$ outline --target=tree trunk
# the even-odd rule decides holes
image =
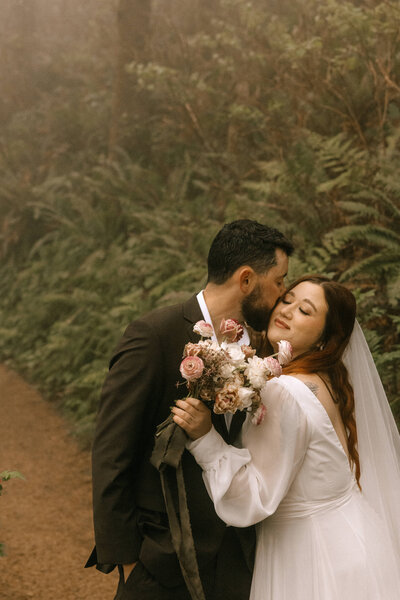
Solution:
[[[3,23],[1,39],[1,66],[0,75],[2,91],[2,99],[0,107],[0,119],[6,119],[16,110],[24,109],[32,104],[36,94],[34,79],[34,61],[36,53],[36,38],[35,31],[36,9],[36,0],[13,0],[4,6],[2,12]]]
[[[151,6],[151,0],[119,0],[117,16],[118,38],[117,60],[113,92],[112,111],[109,138],[109,154],[111,158],[116,147],[121,146],[133,148],[140,146],[144,154],[148,149],[149,145],[145,135],[149,114],[149,105],[145,93],[138,88],[135,76],[127,72],[126,66],[134,62],[146,62],[147,57],[146,52],[150,36]],[[133,127],[134,131],[128,130]]]

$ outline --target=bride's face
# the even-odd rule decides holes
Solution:
[[[268,338],[273,348],[277,351],[277,341],[286,340],[291,343],[293,350],[293,358],[309,350],[316,345],[320,338],[324,329],[328,308],[322,286],[306,281],[299,284],[285,295],[272,312],[268,328]]]

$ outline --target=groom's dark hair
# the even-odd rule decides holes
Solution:
[[[254,220],[242,219],[225,224],[215,237],[210,248],[208,258],[208,281],[217,284],[222,284],[228,280],[239,267],[246,265],[252,267],[256,273],[266,272],[277,263],[275,252],[278,247],[289,256],[293,253],[294,248],[292,243],[277,229],[261,224]]]

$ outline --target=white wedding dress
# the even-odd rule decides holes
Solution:
[[[248,417],[243,428],[242,437],[243,449],[228,445],[214,429],[200,439],[188,444],[188,448],[203,469],[204,481],[220,518],[230,525],[240,527],[257,524],[256,558],[250,600],[400,600],[400,557],[384,521],[359,490],[344,450],[323,405],[307,386],[296,377],[283,375],[268,382],[261,395],[267,410],[265,420],[256,427]],[[396,497],[394,504],[397,515],[400,510],[400,497]]]

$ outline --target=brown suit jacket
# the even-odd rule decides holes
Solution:
[[[93,503],[96,546],[86,566],[96,565],[100,570],[109,571],[116,564],[129,564],[139,559],[155,578],[168,587],[180,584],[182,579],[178,561],[172,547],[158,471],[149,462],[153,446],[156,426],[168,416],[175,400],[188,392],[179,372],[184,346],[188,341],[197,342],[199,337],[193,330],[193,324],[204,317],[194,296],[185,303],[157,310],[135,321],[128,326],[111,359],[110,370],[103,387],[93,447]],[[200,569],[216,557],[226,531],[226,525],[219,519],[203,484],[202,471],[189,452],[185,451],[182,461],[193,535]],[[222,415],[213,415],[214,425],[227,442],[233,443],[240,430],[245,415],[238,413],[233,418],[229,434]],[[251,569],[254,546],[254,530],[251,528],[237,531],[243,551],[243,569]]]

